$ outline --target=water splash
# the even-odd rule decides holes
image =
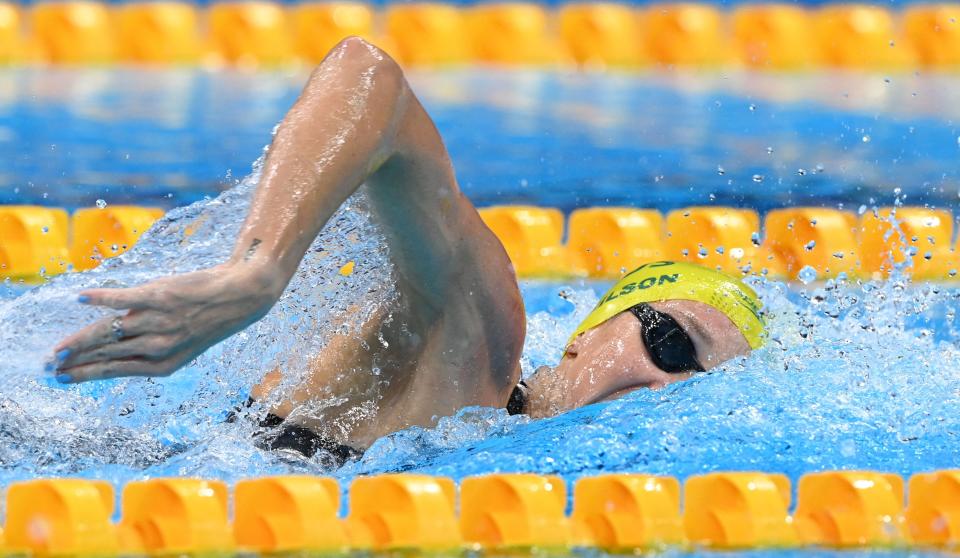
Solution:
[[[259,166],[249,178],[219,197],[170,212],[146,233],[134,249],[90,272],[63,275],[12,300],[0,300],[0,411],[1,437],[11,441],[0,452],[0,481],[37,476],[92,474],[117,481],[135,475],[202,474],[234,478],[245,474],[260,473],[283,462],[277,456],[261,452],[251,444],[252,421],[223,424],[225,413],[247,397],[249,388],[277,366],[286,371],[285,384],[296,384],[308,368],[310,357],[318,352],[332,332],[348,332],[396,300],[382,238],[367,216],[363,194],[355,196],[334,215],[312,246],[282,298],[263,320],[215,347],[169,378],[117,380],[62,387],[41,370],[54,344],[69,333],[111,312],[78,304],[77,293],[84,288],[133,286],[163,275],[187,272],[221,263],[229,256],[259,174]],[[338,270],[352,260],[355,272],[345,278]]]
[[[795,479],[806,472],[830,469],[879,469],[903,474],[956,466],[960,419],[960,352],[954,318],[960,292],[935,285],[911,286],[899,277],[886,282],[855,282],[839,279],[799,292],[780,283],[752,280],[766,304],[772,332],[764,349],[661,391],[639,390],[613,402],[598,404],[542,421],[507,418],[502,411],[465,410],[457,428],[467,432],[456,447],[449,443],[450,424],[434,430],[409,430],[384,439],[357,464],[340,472],[345,476],[402,470],[416,462],[416,470],[458,478],[493,471],[525,471],[560,474],[569,479],[605,472],[644,472],[685,476],[717,470],[783,471]],[[565,301],[577,300],[574,310],[562,316],[544,312],[532,314],[524,369],[556,360],[566,336],[592,304],[594,291],[560,291]]]
[[[784,472],[794,477],[813,470],[855,468],[880,469],[904,474],[955,465],[960,454],[960,352],[956,316],[960,292],[936,284],[910,285],[897,267],[891,280],[862,283],[842,278],[797,289],[762,279],[751,280],[764,302],[771,327],[766,347],[714,370],[659,391],[640,390],[613,402],[597,404],[543,421],[507,416],[505,410],[470,408],[440,420],[435,428],[412,428],[378,440],[362,459],[335,472],[344,481],[358,474],[413,470],[458,477],[494,471],[557,473],[571,479],[598,472],[637,471],[683,476],[720,469],[755,469]],[[290,371],[287,385],[294,385],[331,332],[349,331],[396,300],[381,236],[367,218],[362,195],[351,200],[325,227],[280,302],[263,321],[219,345],[170,378],[120,380],[62,388],[41,372],[51,346],[62,336],[106,312],[76,304],[76,292],[85,287],[134,285],[161,275],[190,271],[217,263],[228,256],[258,175],[215,199],[169,213],[130,252],[90,272],[63,276],[16,298],[0,301],[0,441],[0,482],[35,476],[86,475],[120,482],[154,475],[195,475],[228,479],[282,472],[329,472],[329,456],[306,460],[261,451],[252,443],[253,421],[223,422],[224,416],[266,372],[278,366]],[[567,336],[594,305],[602,285],[523,284],[528,310],[528,334],[521,364],[526,376],[539,366],[556,363]],[[356,271],[346,278],[337,271],[352,260]]]

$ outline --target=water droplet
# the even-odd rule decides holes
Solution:
[[[832,254],[833,256],[834,257],[838,259],[843,259],[844,257],[844,253],[842,252],[836,252]]]
[[[721,176],[725,174],[725,170],[724,167],[718,165],[717,170],[718,175],[722,175]],[[960,141],[960,138],[958,138],[958,141]]]
[[[763,175],[757,174],[752,175],[752,180],[756,183],[761,183],[763,182],[765,177]]]
[[[866,212],[867,208],[867,206],[865,205],[860,205],[858,209],[858,215],[862,215]]]
[[[754,231],[751,235],[751,241],[754,246],[760,246],[760,236],[759,232]]]
[[[43,226],[41,229],[42,233],[45,234],[49,233],[49,227]]]
[[[107,207],[107,203],[105,200],[101,199],[97,199],[95,203],[96,203],[96,207],[100,209],[104,209]]]
[[[813,249],[816,245],[816,243],[813,239],[806,244],[804,246],[805,249],[809,251]]]
[[[708,253],[708,250],[704,247],[701,246],[699,250],[698,251],[698,257],[703,258],[707,257]]]
[[[774,150],[771,146],[768,146],[766,149],[766,153],[769,154],[773,154]]]
[[[745,249],[737,247],[730,250],[730,254],[731,258],[738,260],[743,258],[745,255]]]
[[[758,106],[754,104],[750,104],[748,108],[751,112],[755,111],[757,107]]]
[[[806,169],[800,168],[797,171],[797,175],[800,176],[805,176],[807,173]]]
[[[725,250],[723,246],[718,246],[715,250],[717,254],[722,255],[724,254]]]
[[[930,260],[931,260],[933,256],[932,252],[928,251],[924,254],[924,259],[929,261]]]
[[[850,458],[855,456],[857,452],[857,446],[855,440],[850,439],[843,441],[840,445],[840,453],[843,457]]]
[[[808,284],[816,280],[817,276],[817,272],[816,269],[808,265],[802,268],[798,273],[798,279],[804,284]]]
[[[870,135],[866,134],[861,137],[863,143],[868,143],[872,140],[871,139]]]

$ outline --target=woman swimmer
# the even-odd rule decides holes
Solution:
[[[355,336],[330,339],[306,378],[263,424],[278,427],[270,447],[295,447],[308,454],[321,447],[347,458],[385,434],[416,425],[428,425],[466,406],[509,406],[511,411],[545,416],[614,397],[642,387],[658,388],[743,354],[760,344],[763,326],[756,296],[747,286],[720,273],[689,264],[662,262],[642,267],[628,275],[610,291],[575,334],[556,368],[543,367],[518,388],[520,356],[525,334],[525,312],[514,274],[504,249],[457,186],[451,163],[437,130],[407,84],[399,66],[382,51],[358,38],[342,41],[314,71],[297,102],[282,121],[270,146],[256,193],[230,260],[211,269],[159,279],[131,289],[93,289],[80,294],[80,302],[128,311],[123,317],[96,322],[62,341],[55,349],[57,381],[68,383],[125,376],[162,376],[171,374],[210,347],[262,318],[282,294],[309,246],[333,213],[362,184],[367,184],[372,213],[384,233],[395,268],[401,307],[392,310],[392,319],[373,319]],[[374,363],[382,370],[378,376],[344,372]],[[376,420],[349,420],[359,408],[374,409]],[[278,381],[273,373],[253,393],[260,398]],[[310,402],[334,396],[339,404],[310,410]]]

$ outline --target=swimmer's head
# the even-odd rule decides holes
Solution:
[[[611,399],[643,387],[658,388],[690,377],[692,373],[709,369],[762,345],[765,325],[760,312],[760,302],[755,292],[742,282],[723,273],[685,262],[655,262],[643,266],[627,274],[602,297],[599,303],[576,330],[568,342],[559,365],[552,369],[543,366],[527,383],[530,387],[526,411],[535,416],[549,415],[599,401]]]

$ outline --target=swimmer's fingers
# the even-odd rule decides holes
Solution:
[[[143,335],[141,336],[102,345],[90,349],[69,354],[62,362],[56,370],[69,374],[72,368],[98,362],[102,362],[125,359],[138,358],[146,360],[159,361],[168,357],[178,349],[175,340],[169,336],[159,335]]]
[[[157,308],[157,297],[156,290],[149,284],[138,287],[119,289],[93,289],[80,292],[79,301],[85,304],[108,307],[120,310],[126,309],[133,310],[140,310]]]
[[[85,351],[108,344],[113,344],[117,342],[114,324],[117,317],[108,317],[100,320],[82,329],[60,342],[53,350],[59,361],[66,361],[72,356]],[[168,333],[172,328],[168,319],[155,312],[132,312],[120,318],[120,332],[124,338],[136,337],[148,333]]]
[[[58,373],[56,378],[59,383],[79,383],[89,381],[133,376],[150,377],[168,376],[189,360],[190,355],[185,352],[181,352],[164,360],[157,361],[142,359],[122,359],[99,362],[75,367]]]

